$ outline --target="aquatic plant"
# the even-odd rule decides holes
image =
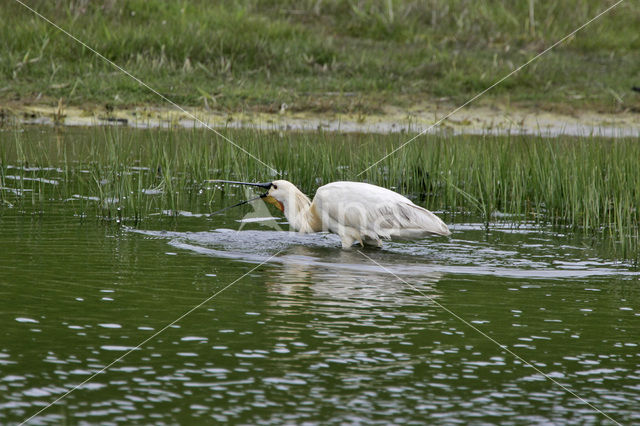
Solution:
[[[407,135],[350,134],[240,130],[224,130],[232,139],[266,163],[278,168],[279,175],[275,176],[265,167],[207,130],[135,129],[108,127],[91,129],[67,129],[46,130],[34,128],[0,134],[0,151],[3,210],[10,205],[30,205],[46,213],[50,200],[68,200],[79,216],[95,214],[104,219],[137,223],[159,214],[175,215],[182,210],[206,215],[246,195],[237,188],[215,186],[209,179],[234,179],[266,181],[279,177],[290,180],[311,195],[322,184],[337,180],[363,180],[401,192],[427,208],[443,212],[449,222],[470,215],[481,218],[489,228],[492,221],[518,222],[525,220],[592,235],[596,239],[608,238],[624,258],[637,258],[640,193],[639,146],[634,138],[506,136],[453,136],[444,134],[424,136],[358,177],[360,172],[407,140]]]

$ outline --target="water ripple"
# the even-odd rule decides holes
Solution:
[[[517,233],[520,238],[517,244],[482,242],[474,233],[482,232],[479,225],[465,224],[455,226],[452,238],[430,238],[418,241],[402,242],[387,242],[382,250],[365,249],[366,254],[382,265],[383,269],[367,260],[357,252],[357,247],[350,251],[339,249],[339,238],[332,234],[312,234],[306,235],[290,232],[251,230],[235,231],[227,229],[220,229],[204,232],[178,232],[135,230],[129,231],[157,238],[166,239],[172,247],[214,257],[232,259],[254,263],[262,263],[279,251],[284,252],[269,261],[290,265],[310,266],[362,271],[370,273],[390,271],[399,276],[440,275],[444,273],[476,276],[481,275],[520,278],[553,279],[582,278],[597,276],[624,276],[636,279],[640,274],[627,265],[602,259],[592,258],[585,259],[585,248],[564,245],[561,247],[546,234],[522,226],[517,230],[508,228],[494,231],[510,234]],[[545,235],[547,244],[527,244],[528,240],[534,239],[539,241]]]

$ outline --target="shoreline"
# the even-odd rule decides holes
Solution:
[[[418,133],[441,134],[536,135],[550,137],[562,135],[575,136],[640,137],[640,114],[631,112],[607,113],[588,111],[570,114],[537,110],[530,107],[519,107],[499,105],[468,106],[434,125],[457,106],[426,103],[405,109],[388,106],[382,108],[383,114],[318,114],[306,112],[288,112],[284,106],[279,113],[246,112],[242,113],[226,113],[198,108],[185,108],[186,113],[175,108],[150,105],[138,106],[108,111],[96,108],[37,105],[20,105],[2,108],[2,124],[79,126],[84,127],[117,125],[139,128],[242,128],[277,131],[321,131],[354,133]]]

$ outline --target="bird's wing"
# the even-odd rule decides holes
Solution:
[[[370,214],[370,220],[373,222],[377,220],[381,224],[374,229],[383,231],[384,235],[379,234],[386,238],[418,238],[428,234],[447,235],[451,234],[446,224],[438,217],[430,211],[414,204],[411,202],[398,202],[396,203],[380,206]]]
[[[322,218],[323,225],[333,232],[339,232],[336,228],[341,226],[353,228],[365,236],[372,239],[385,238],[416,238],[429,234],[450,235],[449,231],[445,223],[431,212],[414,204],[407,198],[390,190],[370,184],[354,182],[335,182],[319,188],[314,199],[316,211]]]

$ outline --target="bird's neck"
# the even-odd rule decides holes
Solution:
[[[312,232],[316,232],[321,229],[320,221],[310,200],[306,195],[299,190],[295,189],[289,197],[283,204],[284,208],[284,214],[289,224],[294,230],[307,233]]]

